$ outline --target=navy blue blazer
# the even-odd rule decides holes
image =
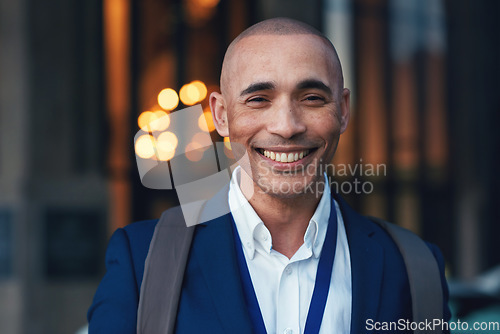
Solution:
[[[239,276],[230,220],[227,215],[196,227],[184,278],[177,317],[176,333],[252,333],[250,317],[245,307],[243,291]],[[389,235],[380,227],[363,216],[358,214],[339,197],[335,197],[339,204],[344,221],[350,251],[352,276],[352,299],[351,334],[371,333],[367,328],[367,321],[389,322],[412,318],[410,289],[403,259],[397,247]],[[136,333],[137,310],[145,260],[157,220],[151,220],[132,224],[115,232],[111,238],[106,255],[106,273],[100,284],[88,313],[89,334],[104,333],[108,334],[117,333],[123,334]],[[448,321],[451,316],[447,303],[448,299],[448,290],[444,275],[443,258],[435,245],[428,244],[439,264],[445,301],[443,307],[444,320]]]

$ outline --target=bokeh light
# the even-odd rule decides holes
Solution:
[[[153,125],[156,131],[163,131],[167,129],[169,127],[170,123],[170,117],[165,111],[161,110],[158,110],[154,112],[156,118],[153,122],[155,123]]]
[[[179,101],[179,98],[175,90],[174,90],[170,88],[166,88],[161,91],[158,95],[158,103],[160,107],[166,110],[171,110],[175,109],[178,105]]]
[[[155,154],[155,138],[150,135],[146,134],[142,135],[136,140],[135,145],[135,151],[138,156],[144,159],[148,159],[154,156]]]
[[[199,101],[200,96],[200,92],[199,92],[197,87],[190,83],[182,86],[179,93],[180,99],[184,105],[193,105]]]
[[[206,132],[210,132],[215,130],[215,126],[214,124],[212,115],[208,106],[204,110],[203,114],[199,117],[198,121],[198,125],[201,130]]]
[[[174,149],[167,151],[163,151],[165,150],[158,149],[158,160],[163,161],[167,161],[173,158],[175,155],[176,150]]]
[[[138,118],[138,124],[140,128],[144,131],[150,132],[155,131],[163,131],[167,129],[170,124],[170,118],[167,113],[161,110],[151,112],[153,111],[146,111],[142,112]]]
[[[190,160],[191,161],[199,161],[203,158],[204,152],[203,146],[196,142],[190,142],[186,147],[186,158]]]
[[[155,117],[154,113],[150,111],[145,111],[141,113],[138,118],[138,124],[139,126],[142,130],[148,132],[153,130],[150,127],[151,120],[154,116]]]
[[[207,95],[207,88],[205,84],[198,80],[196,80],[182,86],[179,93],[180,99],[184,105],[193,105],[200,101],[204,100]]]
[[[198,102],[203,100],[206,98],[207,94],[207,88],[205,84],[199,80],[194,80],[196,81],[192,81],[191,84],[192,85],[198,90],[199,94]]]
[[[157,136],[156,144],[158,155],[159,160],[166,161],[171,159],[175,154],[175,150],[178,144],[178,138],[174,133],[166,131]]]
[[[192,139],[192,142],[198,143],[201,147],[208,148],[211,144],[212,146],[212,141],[210,135],[206,132],[199,132],[195,134]]]
[[[178,144],[178,140],[177,136],[173,133],[167,131],[160,134],[157,138],[157,148],[161,150],[168,151],[169,151],[176,148]]]
[[[229,137],[224,137],[224,143],[225,147],[229,150],[232,150]]]

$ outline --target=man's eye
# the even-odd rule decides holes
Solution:
[[[308,95],[303,98],[303,103],[308,106],[323,106],[326,102],[326,98],[322,96],[318,95]]]
[[[304,99],[310,101],[325,101],[325,98],[324,98],[320,96],[308,96]]]
[[[269,103],[269,99],[265,98],[267,97],[255,96],[257,97],[253,97],[249,98],[246,102],[246,105],[251,108],[262,108],[266,107]]]
[[[256,97],[252,98],[246,101],[249,102],[257,102],[255,103],[262,102],[266,102],[267,100],[265,98],[261,97]]]

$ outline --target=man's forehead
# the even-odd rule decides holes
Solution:
[[[295,66],[310,67],[314,64],[316,66],[320,63],[324,65],[328,64],[329,69],[336,67],[334,63],[335,56],[318,36],[301,34],[303,35],[264,35],[244,37],[235,47],[227,65],[231,66],[231,72],[235,75],[242,75],[241,71],[247,69],[251,72],[257,71],[267,65],[281,67],[282,64],[290,65],[290,62],[301,62],[293,64],[294,68],[288,68],[288,70],[294,70]],[[265,73],[260,74],[265,75]]]
[[[320,77],[333,75],[337,79],[341,79],[341,69],[334,49],[330,42],[323,37],[317,35],[300,32],[302,33],[290,34],[254,34],[247,36],[241,38],[231,45],[226,54],[221,75],[221,87],[223,94],[226,89],[234,88],[241,89],[237,86],[245,86],[248,82],[243,83],[241,79],[244,72],[252,77],[252,82],[260,78],[264,79],[266,73],[261,73],[266,64],[273,64],[279,66],[285,63],[289,65],[285,60],[292,59],[298,59],[298,55],[304,55],[297,66],[307,67],[315,62],[316,66],[320,63],[326,67],[321,66],[323,73],[317,76]],[[245,82],[249,78],[245,75]],[[276,80],[271,77],[267,79]],[[240,82],[237,85],[235,81]],[[324,73],[325,69],[328,73]]]
[[[257,35],[252,35],[244,37],[237,41],[233,48],[233,52],[230,56],[237,54],[248,54],[249,50],[261,49],[264,50],[270,47],[274,46],[278,43],[282,44],[287,43],[295,46],[295,48],[288,50],[291,52],[298,47],[306,44],[310,47],[321,48],[325,48],[327,44],[324,38],[311,34],[259,34]]]
[[[302,66],[302,67],[321,64],[322,65],[328,64],[328,70],[335,70],[335,55],[318,36],[301,34],[303,35],[253,35],[240,40],[234,47],[230,54],[225,60],[225,66],[227,71],[233,75],[241,75],[243,70],[249,70],[253,72],[261,70],[267,66],[268,70],[272,65],[275,68],[280,67],[285,64],[289,66]]]

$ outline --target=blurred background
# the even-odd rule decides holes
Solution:
[[[351,176],[337,176],[340,182],[369,182],[374,186],[371,194],[357,194],[341,188],[350,204],[362,213],[379,216],[404,226],[441,247],[447,264],[454,314],[461,319],[500,319],[500,205],[498,167],[500,148],[500,1],[492,0],[75,0],[0,0],[0,334],[44,334],[73,333],[86,324],[86,313],[104,270],[104,253],[109,236],[117,228],[138,220],[157,218],[163,210],[177,203],[175,190],[150,190],[141,185],[135,162],[133,138],[139,128],[138,118],[162,116],[199,102],[207,108],[207,93],[218,89],[221,61],[228,43],[249,25],[270,17],[287,16],[307,22],[325,33],[337,47],[345,73],[346,85],[352,92],[352,118],[334,159],[337,164],[384,166],[386,172],[376,176],[359,170]],[[199,92],[182,94],[181,88],[193,92],[193,80]],[[222,141],[209,125],[212,139]]]

